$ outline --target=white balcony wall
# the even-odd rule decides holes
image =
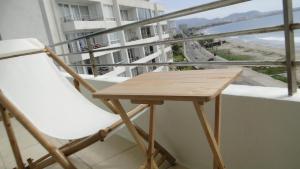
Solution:
[[[121,21],[121,25],[131,24],[132,23],[137,22],[135,21]]]
[[[300,115],[299,111],[300,107],[300,95],[299,91],[294,97],[287,97],[287,89],[281,88],[260,87],[232,85],[223,92],[222,113],[222,121],[221,150],[224,157],[226,168],[235,169],[298,169],[300,165],[299,157],[300,149],[299,143],[300,141],[299,123]],[[156,120],[156,132],[157,140],[164,146],[177,158],[178,162],[190,169],[208,168],[212,168],[212,156],[206,139],[195,111],[192,104],[188,102],[178,102],[168,101],[163,105],[157,107]],[[103,76],[102,78],[92,78],[92,76],[83,76],[98,89],[104,88],[116,83],[126,80],[128,78],[111,78]],[[148,114],[146,113],[134,121],[139,125],[146,129],[148,125]],[[211,123],[214,117],[214,106],[212,101],[205,108]],[[130,140],[133,140],[125,128],[117,133]],[[133,106],[128,102],[122,102],[127,109]],[[105,106],[98,101],[92,100],[96,104],[104,108]],[[86,95],[90,98],[90,95]]]
[[[133,7],[144,8],[148,8],[152,10],[154,10],[154,5],[153,3],[148,1],[134,0],[118,0],[118,2],[120,5]]]
[[[159,37],[157,36],[153,36],[155,37],[152,37],[144,39],[137,40],[135,41],[127,42],[126,45],[132,45],[142,43],[146,43],[153,42],[159,40]]]
[[[116,27],[117,25],[118,24],[114,21],[73,21],[71,22],[63,23],[63,29],[65,32],[78,31],[84,31],[94,29],[100,29]]]

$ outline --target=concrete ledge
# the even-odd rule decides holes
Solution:
[[[288,96],[288,92],[287,88],[271,87],[254,86],[240,85],[231,85],[225,89],[223,93],[225,95],[240,96],[247,97],[260,98],[267,99],[282,100],[287,101],[300,102],[300,93],[299,91],[292,96]]]

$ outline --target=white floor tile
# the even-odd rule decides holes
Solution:
[[[116,156],[112,158],[97,164],[93,166],[92,165],[93,169],[132,169],[136,169],[143,165],[143,164],[145,161],[145,159],[143,155],[140,150],[136,147],[133,148]]]
[[[130,169],[139,168],[145,162],[145,158],[141,152],[135,144],[126,140],[119,136],[115,135],[102,142],[98,142],[87,148],[75,154],[70,157],[71,160],[78,169]],[[20,147],[24,162],[29,158],[33,158],[35,160],[47,153],[47,152],[24,128],[14,119],[12,119],[14,129],[16,133],[17,140],[20,146]],[[0,169],[8,169],[12,168],[16,166],[15,162],[5,130],[3,125],[1,122],[0,127]],[[66,142],[66,141],[56,139],[48,137],[46,138],[58,146],[59,146]],[[162,166],[161,169],[171,168],[169,169],[187,169],[178,165],[170,168],[167,164]],[[59,164],[55,164],[47,168],[49,169],[63,169]]]
[[[106,160],[117,155],[126,150],[136,145],[134,145],[134,144],[116,135],[109,138],[103,142],[97,142],[89,147],[75,154],[77,155],[84,161],[88,164],[91,165],[93,165]]]

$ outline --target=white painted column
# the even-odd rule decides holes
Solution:
[[[107,54],[109,55],[107,59],[108,64],[115,64],[113,54],[111,53]],[[109,67],[113,69],[112,70],[116,69],[114,68],[116,67]]]
[[[117,23],[117,26],[121,26],[122,24],[121,12],[120,11],[118,0],[113,0],[113,8]],[[130,63],[129,57],[128,54],[127,49],[121,49],[121,54],[123,58],[126,62],[126,63]],[[125,46],[126,44],[126,40],[124,31],[120,31],[119,34],[119,35],[121,46]],[[126,75],[130,77],[132,77],[132,73],[130,69],[130,67],[126,67]]]
[[[165,52],[165,45],[163,44],[160,45],[161,55],[161,62],[167,62],[167,56]],[[159,40],[162,41],[163,39],[163,33],[161,24],[158,22],[157,25],[158,31],[157,29],[159,36]],[[158,6],[157,4],[153,5],[155,6],[155,16],[158,16],[159,14],[158,10]]]
[[[66,39],[61,26],[61,19],[58,14],[60,13],[58,5],[56,2],[56,1],[47,0],[43,0],[41,1],[40,2],[40,6],[41,6],[43,18],[45,25],[50,45],[52,42],[52,44],[60,42],[67,40]],[[68,49],[67,45],[63,45],[55,47],[55,52],[60,53],[68,53]],[[70,64],[69,58],[67,57],[63,57],[64,61],[66,64]]]

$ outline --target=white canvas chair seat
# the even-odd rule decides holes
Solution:
[[[120,119],[119,116],[108,112],[94,105],[78,92],[66,78],[62,75],[53,62],[45,53],[41,53],[0,60],[0,89],[9,100],[36,126],[36,128],[45,134],[60,139],[76,139],[85,137],[97,133],[100,129],[104,129]],[[44,45],[34,39],[25,39],[19,40],[0,41],[0,58],[22,53],[39,51],[44,49]]]

